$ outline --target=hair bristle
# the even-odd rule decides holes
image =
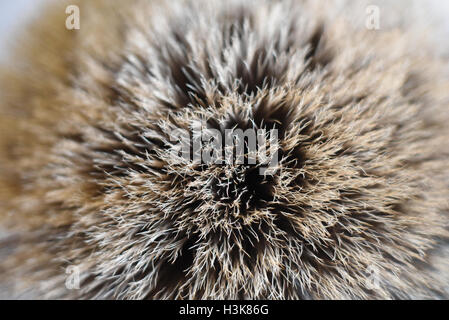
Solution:
[[[21,289],[42,291],[50,298],[177,299],[338,299],[434,298],[447,296],[448,285],[440,276],[449,272],[448,264],[433,264],[437,249],[448,239],[449,153],[448,101],[449,86],[440,61],[429,48],[414,49],[413,36],[405,30],[369,30],[349,22],[312,1],[136,1],[128,2],[81,1],[82,25],[79,31],[63,30],[64,11],[55,11],[53,20],[34,32],[26,51],[20,55],[26,67],[4,75],[3,85],[9,88],[0,106],[2,131],[0,139],[0,213],[5,224],[15,235],[3,244],[12,250],[0,264],[3,279],[22,284]],[[259,175],[259,165],[199,164],[174,155],[169,133],[177,129],[192,130],[198,124],[224,132],[227,128],[279,129],[279,164],[274,175]],[[67,266],[78,266],[81,278],[78,291],[65,288]],[[367,283],[370,268],[378,269],[376,290]]]

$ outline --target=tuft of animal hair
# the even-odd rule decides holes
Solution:
[[[448,245],[449,179],[449,85],[442,58],[434,54],[431,44],[404,28],[367,29],[339,13],[334,2],[310,1],[103,1],[79,1],[81,16],[81,30],[66,31],[64,6],[52,5],[36,23],[15,56],[16,66],[2,70],[2,97],[0,108],[0,219],[9,236],[1,241],[0,281],[18,295],[28,292],[40,293],[36,297],[97,299],[376,299],[447,298],[449,285]],[[258,175],[258,165],[194,163],[174,155],[170,132],[177,129],[191,130],[196,123],[223,132],[227,129],[279,129],[279,164],[274,175]],[[79,289],[67,288],[67,269],[72,266],[79,272]]]

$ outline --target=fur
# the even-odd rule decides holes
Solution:
[[[433,53],[430,43],[404,28],[369,30],[338,13],[335,2],[297,1],[115,1],[80,1],[82,30],[70,31],[63,29],[65,16],[62,7],[51,7],[17,54],[18,67],[2,72],[3,97],[0,107],[0,215],[2,224],[12,234],[1,243],[7,251],[0,265],[3,282],[15,286],[16,293],[31,290],[45,293],[45,298],[156,299],[400,299],[447,297],[449,265],[441,257],[448,238],[449,155],[449,82],[442,70],[445,62]],[[280,132],[279,168],[274,176],[254,175],[256,165],[208,165],[183,162],[173,156],[169,132],[178,128],[190,130],[196,122],[222,131],[233,128],[278,128]],[[67,266],[77,266],[81,272],[79,290],[68,290],[65,285]],[[379,287],[373,289],[367,280],[374,267]]]

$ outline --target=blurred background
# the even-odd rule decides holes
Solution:
[[[449,52],[449,1],[445,0],[330,0],[340,2],[343,8],[347,6],[344,4],[350,2],[354,7],[354,4],[364,6],[374,4],[379,6],[381,10],[393,10],[394,14],[388,17],[396,16],[398,20],[406,19],[408,24],[413,24],[413,21],[417,19],[439,26],[438,31],[440,33],[437,37],[441,39],[445,39],[446,47],[444,51]],[[14,41],[18,34],[18,30],[22,27],[34,17],[38,16],[44,3],[57,0],[0,0],[0,62],[8,56],[8,49]],[[364,12],[362,7],[360,12]]]
[[[8,48],[13,42],[15,37],[19,34],[17,33],[21,26],[25,25],[25,23],[34,17],[39,14],[39,10],[42,6],[45,0],[0,0],[0,59],[4,59],[8,54]]]

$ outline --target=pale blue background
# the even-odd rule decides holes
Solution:
[[[45,0],[0,0],[0,59],[3,59],[7,56],[8,48],[14,40],[17,30],[21,26],[32,17],[39,14],[39,10]]]

